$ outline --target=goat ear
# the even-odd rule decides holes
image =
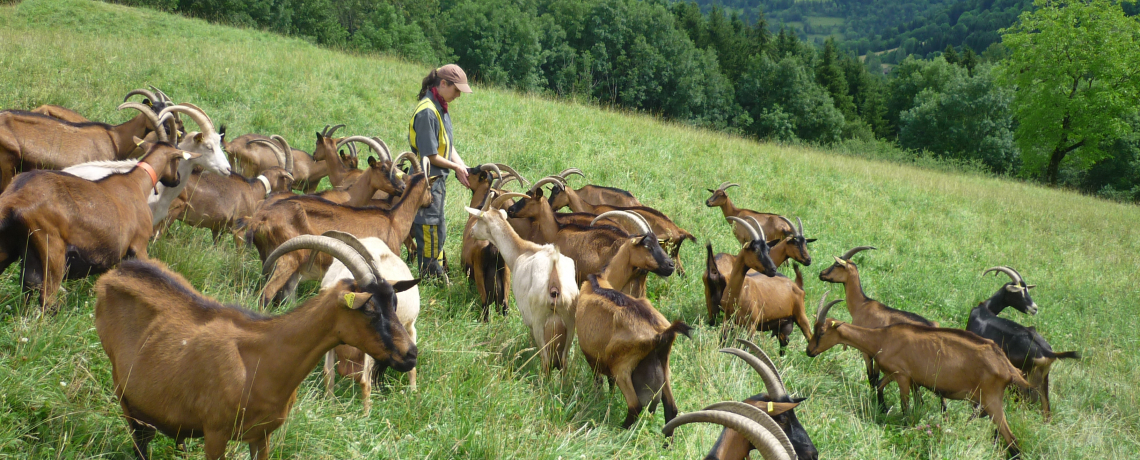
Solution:
[[[1032,289],[1036,287],[1036,285],[1027,285],[1026,288],[1028,289]]]
[[[194,136],[195,143],[196,142],[200,143],[202,142],[204,137],[204,133],[199,133]]]
[[[1020,292],[1024,289],[1022,287],[1017,285],[1011,284],[1007,284],[1006,286],[1006,290],[1012,292]]]
[[[372,296],[371,294],[348,291],[344,295],[339,301],[342,306],[352,309],[360,309],[365,307]]]
[[[376,167],[377,163],[377,160],[375,156],[372,156],[367,158],[367,162],[370,167]]]
[[[186,151],[181,151],[183,160],[190,160],[195,159],[200,157],[202,155],[199,153],[192,152]]]
[[[473,216],[478,217],[481,215],[481,211],[478,209],[473,208],[469,207],[465,207],[465,209],[469,214]]]
[[[769,241],[766,243],[769,248],[773,247],[783,241],[778,239],[776,240]]]
[[[847,261],[836,256],[835,259],[837,264],[841,266],[846,267],[848,263]]]
[[[322,139],[322,135],[320,132],[316,132],[316,136],[317,142],[320,142]]]
[[[417,285],[420,281],[420,279],[413,279],[411,280],[404,280],[393,283],[393,291],[399,293],[407,290]]]
[[[794,408],[800,404],[797,402],[781,402],[761,401],[759,407],[770,416],[777,416]]]
[[[715,191],[711,189],[705,189],[710,193],[715,193]]]
[[[817,239],[815,238],[811,238],[809,239],[805,239],[805,242],[808,243],[812,243],[817,241]]]

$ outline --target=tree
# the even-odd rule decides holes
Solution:
[[[970,47],[964,45],[964,52],[959,63],[962,66],[966,68],[969,76],[974,77],[974,71],[978,64],[978,57]]]
[[[837,109],[849,120],[857,119],[855,107],[844,71],[840,65],[837,47],[833,38],[829,37],[826,41],[824,48],[820,54],[819,62],[815,70],[816,80],[830,95]]]
[[[947,46],[943,53],[943,57],[948,63],[955,64],[959,64],[959,57],[952,44]]]
[[[1056,184],[1061,163],[1068,158],[1083,169],[1105,156],[1101,141],[1128,134],[1131,130],[1124,118],[1136,111],[1140,96],[1140,24],[1135,17],[1126,16],[1118,3],[1108,0],[1035,0],[1036,10],[1022,14],[1018,23],[1003,33],[1003,42],[1012,52],[1002,69],[1002,80],[1017,87],[1013,103],[1015,114],[1020,123],[1015,134],[1028,172],[1038,172],[1044,169],[1044,180],[1050,184]]]
[[[977,76],[970,78],[965,68],[950,66],[952,70],[950,79],[941,90],[926,88],[916,96],[914,107],[900,114],[899,144],[907,148],[928,150],[938,156],[966,160],[980,160],[991,170],[998,173],[1013,172],[1018,165],[1018,153],[1012,135],[1012,117],[1009,105],[1012,98],[1012,90],[996,85],[988,67],[983,67]]]
[[[834,105],[826,90],[815,83],[812,70],[794,55],[789,55],[774,63],[766,53],[751,58],[738,84],[737,98],[740,104],[754,121],[749,131],[759,137],[783,140],[800,139],[813,142],[826,143],[837,142],[840,138],[844,124],[844,117]]]

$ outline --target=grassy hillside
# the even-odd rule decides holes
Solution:
[[[736,247],[718,210],[704,208],[705,190],[727,179],[743,184],[732,192],[737,204],[803,218],[816,263],[804,269],[811,310],[825,289],[842,290],[815,279],[832,257],[857,244],[880,248],[857,256],[866,293],[890,305],[922,314],[946,326],[963,327],[970,308],[996,290],[1005,279],[979,276],[990,265],[1013,265],[1034,285],[1040,315],[1014,319],[1037,327],[1058,350],[1082,350],[1085,359],[1053,366],[1054,420],[1045,424],[1037,406],[1006,400],[1011,427],[1029,458],[1125,458],[1140,449],[1136,302],[1140,292],[1134,273],[1140,248],[1140,210],[1079,195],[994,179],[948,174],[764,144],[718,133],[478,86],[452,106],[458,147],[468,163],[505,162],[532,178],[575,165],[593,181],[627,188],[721,251]],[[212,26],[203,22],[95,2],[31,0],[0,10],[0,107],[29,109],[45,102],[68,106],[97,120],[118,122],[130,115],[113,110],[127,90],[149,84],[203,108],[234,136],[247,132],[280,133],[300,148],[311,149],[315,132],[328,123],[347,123],[346,134],[378,135],[394,146],[405,146],[406,125],[424,68],[392,60],[345,55],[269,34]],[[571,370],[546,380],[539,375],[518,313],[480,324],[474,297],[463,281],[448,288],[427,287],[420,321],[420,390],[411,393],[400,378],[374,396],[372,415],[363,418],[356,388],[340,380],[335,399],[324,396],[316,371],[302,385],[288,424],[274,436],[274,458],[698,458],[714,443],[718,430],[709,426],[683,427],[670,448],[662,448],[662,415],[647,416],[632,430],[620,430],[625,401],[595,384],[577,352]],[[65,304],[57,316],[45,317],[21,304],[15,268],[0,276],[0,458],[124,458],[131,446],[112,388],[109,365],[92,325],[94,278],[66,283]],[[887,390],[892,412],[879,415],[857,351],[837,349],[811,360],[804,355],[804,339],[796,333],[787,357],[775,358],[792,392],[810,398],[796,411],[824,458],[999,458],[988,419],[971,420],[967,403],[953,402],[944,418],[930,401],[910,415],[898,412],[896,387]],[[762,382],[740,361],[717,352],[721,329],[705,326],[701,249],[691,245],[682,252],[691,276],[650,282],[650,297],[666,317],[699,325],[691,340],[680,338],[672,354],[673,386],[682,412],[762,392]],[[228,242],[213,246],[206,231],[177,228],[151,245],[151,252],[211,297],[255,306],[260,263]],[[448,252],[456,259],[467,191],[450,181]],[[153,446],[156,459],[184,458],[161,436]],[[775,357],[776,342],[767,336],[756,338]],[[201,441],[191,441],[189,458],[201,458]],[[247,456],[244,446],[231,443],[230,455]]]

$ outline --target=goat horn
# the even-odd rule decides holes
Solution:
[[[372,139],[378,143],[383,149],[383,153],[390,162],[392,158],[389,148],[383,140],[378,137],[372,137]]]
[[[269,147],[273,152],[281,167],[286,169],[286,173],[290,171],[286,167],[288,163],[284,153],[280,149],[279,145],[272,141],[267,139],[255,139],[248,142],[251,144],[263,144]]]
[[[214,127],[212,122],[204,112],[190,104],[181,104],[179,105],[172,105],[165,108],[158,114],[160,118],[167,113],[183,113],[190,117],[200,128],[204,132],[215,133]]]
[[[777,216],[787,224],[792,230],[792,234],[796,236],[796,228],[794,224],[787,218],[783,216]],[[748,216],[751,217],[753,216]]]
[[[557,176],[547,176],[532,185],[529,190],[528,194],[533,195],[535,194],[537,189],[544,185],[548,183],[553,183],[565,187],[565,182],[561,177]]]
[[[358,157],[358,150],[355,143],[351,143],[347,145],[350,154],[354,157]]]
[[[859,247],[853,248],[849,250],[840,257],[841,259],[848,260],[856,254],[864,250],[873,250],[878,248],[870,246],[861,246]]]
[[[719,349],[719,352],[733,355],[742,359],[758,373],[764,383],[770,397],[774,399],[780,399],[786,396],[786,392],[781,383],[773,368],[770,368],[766,363],[755,356],[737,348],[730,348]]]
[[[341,128],[345,127],[345,125],[343,124],[338,124],[333,126],[330,128],[327,124],[326,126],[326,130],[323,135],[323,137],[332,137],[332,136],[335,132]]]
[[[132,96],[137,95],[142,95],[151,101],[152,104],[160,102],[157,97],[154,93],[145,89],[139,88],[140,89],[135,89],[127,93],[122,102],[127,102]]]
[[[818,310],[817,311],[816,326],[817,328],[823,325],[824,322],[831,307],[840,302],[844,301],[844,299],[839,299],[831,301],[830,303],[824,304],[826,300],[827,294],[826,290],[820,301]]]
[[[1009,268],[1014,272],[1016,275],[1017,273],[1018,279],[1023,283],[1021,284],[1025,284],[1025,283],[1023,278],[1017,270],[1011,267],[1006,267]]]
[[[338,149],[347,144],[353,142],[359,142],[367,145],[375,151],[379,153],[382,152],[387,155],[388,152],[386,148],[377,143],[375,139],[357,135],[344,138],[337,143],[336,148]],[[390,155],[386,158],[391,162],[392,158]]]
[[[492,164],[481,164],[478,169],[484,172],[488,172],[494,176],[489,187],[493,189],[498,189],[503,177],[502,173],[496,165]]]
[[[748,340],[741,338],[737,338],[737,342],[743,344],[754,355],[762,361],[766,363],[772,370],[784,391],[786,394],[786,388],[778,371],[774,363],[766,353],[759,346]]]
[[[736,223],[743,226],[748,232],[752,241],[762,240],[759,234],[757,234],[756,229],[751,226],[748,222],[738,217],[734,216],[730,216],[726,218]]]
[[[172,102],[172,99],[161,90],[153,85],[148,85],[154,93],[158,95],[161,101],[166,102]]]
[[[983,276],[987,274],[992,271],[997,272],[1001,272],[1007,274],[1012,280],[1016,284],[1021,284],[1022,281],[1019,275],[1015,271],[1008,267],[1004,266],[997,266],[987,269],[984,273],[983,271]]]
[[[294,171],[294,164],[292,150],[287,141],[280,135],[275,134],[270,136],[271,139],[279,144],[285,156],[285,170],[291,173]]]
[[[501,190],[508,183],[512,181],[520,182],[521,185],[523,183],[518,176],[509,173],[502,177],[501,180],[496,184],[492,187]]]
[[[783,430],[764,410],[746,403],[738,401],[724,401],[707,406],[703,411],[719,411],[728,412],[747,417],[766,429],[770,433],[778,440],[789,457],[794,459],[796,456],[793,445]]]
[[[760,241],[766,242],[767,241],[765,233],[762,227],[755,217],[749,216],[746,218],[751,221],[755,228],[758,232],[760,236]]]
[[[633,216],[637,218],[644,226],[644,228],[648,229],[647,234],[652,231],[652,227],[644,217],[639,212],[635,211],[630,211]]]
[[[327,253],[344,263],[357,281],[359,286],[368,286],[379,281],[373,275],[372,270],[365,258],[349,245],[339,240],[325,236],[313,235],[302,235],[293,238],[280,245],[268,256],[263,264],[263,276],[266,277],[273,272],[276,260],[287,253],[297,250],[308,249]]]
[[[804,237],[804,232],[803,228],[802,221],[798,216],[796,219],[798,226],[798,231],[797,229],[798,236],[803,237]]]
[[[724,191],[725,191],[729,188],[736,186],[739,186],[739,184],[733,183],[732,183],[728,181],[721,183],[717,188],[717,190]]]
[[[508,173],[517,177],[518,179],[525,187],[530,185],[530,181],[511,167],[507,165],[500,163],[493,163],[503,171],[507,171]]]
[[[407,159],[413,166],[414,174],[419,174],[424,172],[421,164],[417,160],[417,156],[414,152],[406,151],[397,156],[395,161],[393,161],[393,167],[396,167],[402,160]]]
[[[627,220],[632,223],[638,230],[637,234],[646,235],[651,233],[650,229],[644,223],[631,213],[627,211],[615,210],[602,213],[591,221],[591,226],[595,225],[600,219],[607,218],[620,217]]]
[[[568,179],[569,175],[578,175],[584,178],[586,177],[584,173],[579,169],[577,168],[568,168],[557,174],[564,179]]]
[[[118,110],[122,110],[126,108],[132,108],[141,112],[150,122],[158,137],[161,142],[170,142],[168,134],[165,130],[161,121],[161,114],[156,115],[152,109],[144,104],[136,102],[125,102],[118,106]]]
[[[379,280],[384,280],[377,262],[373,257],[371,253],[363,243],[352,234],[346,232],[330,230],[323,233],[322,236],[333,238],[341,241],[351,247],[367,261],[374,277]]]
[[[769,431],[755,421],[747,417],[730,412],[718,411],[698,411],[679,415],[664,426],[661,432],[667,437],[671,436],[677,427],[691,423],[712,423],[733,429],[745,437],[760,453],[762,458],[766,459],[791,460],[778,439]]]
[[[501,195],[496,198],[490,203],[490,207],[496,209],[500,209],[500,207],[507,199],[514,198],[530,198],[526,195],[521,193],[513,192],[509,192]]]

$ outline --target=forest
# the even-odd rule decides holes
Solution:
[[[766,140],[834,146],[853,141],[870,142],[913,156],[931,157],[969,169],[1048,183],[1122,201],[1140,200],[1140,95],[1140,46],[1136,2],[1089,1],[969,0],[958,2],[855,2],[723,1],[714,5],[660,0],[430,0],[421,2],[346,0],[118,0],[122,3],[302,37],[320,45],[364,53],[385,53],[428,64],[459,63],[477,82],[658,115],[671,120]],[[1062,64],[1055,49],[1078,56]]]

